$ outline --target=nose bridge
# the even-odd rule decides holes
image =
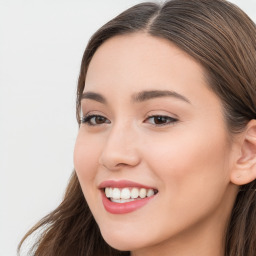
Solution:
[[[106,136],[106,140],[103,142],[105,143],[101,153],[99,161],[101,165],[105,166],[108,169],[117,169],[123,166],[134,166],[138,164],[139,160],[138,147],[136,141],[136,132],[134,128],[127,122],[119,122],[114,124]]]

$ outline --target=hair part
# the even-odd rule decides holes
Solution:
[[[103,43],[114,36],[138,32],[143,32],[155,37],[165,38],[187,53],[200,63],[204,69],[209,86],[221,99],[223,106],[223,111],[227,126],[231,134],[242,132],[249,121],[256,118],[256,26],[246,14],[233,4],[223,0],[171,0],[161,5],[154,3],[141,3],[125,11],[99,29],[91,38],[85,50],[82,61],[77,90],[77,120],[80,125],[80,118],[81,99],[84,88],[87,69],[94,54]],[[46,227],[34,247],[34,256],[48,256],[53,255],[57,256],[82,255],[86,256],[99,255],[113,256],[118,255],[129,255],[129,252],[120,252],[110,247],[104,240],[85,200],[75,171],[74,170],[63,201],[58,208],[48,215],[29,231],[21,242],[19,248],[25,239],[41,227]],[[254,256],[256,249],[256,182],[254,181],[249,184],[242,186],[235,203],[231,215],[226,234],[225,256]]]

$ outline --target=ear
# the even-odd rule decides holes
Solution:
[[[241,140],[239,144],[240,150],[240,155],[237,157],[234,168],[232,169],[231,176],[231,182],[237,185],[244,185],[249,183],[256,179],[256,120],[251,120],[247,125],[245,130],[240,138]]]

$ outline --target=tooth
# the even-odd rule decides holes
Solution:
[[[135,199],[138,198],[139,194],[139,192],[138,188],[132,188],[131,193],[131,198]]]
[[[123,188],[121,192],[121,199],[129,199],[131,194],[129,189],[127,188]]]
[[[147,193],[146,194],[146,189],[145,188],[141,188],[139,192],[140,199],[141,198],[145,198]]]
[[[112,203],[113,202],[120,203],[122,203],[120,201],[122,200],[120,199],[115,199],[111,198]]]
[[[109,191],[109,197],[111,198],[113,194],[113,190],[110,186]]]
[[[108,187],[106,188],[105,189],[105,193],[107,198],[111,198],[112,196],[112,188]]]
[[[110,198],[109,193],[109,188],[107,188],[109,187],[105,188],[105,193],[107,198]]]
[[[130,202],[135,200],[133,199],[111,199],[112,202],[119,203],[125,203]]]
[[[125,188],[121,189],[117,188],[106,187],[105,190],[106,197],[109,198],[113,199],[118,202],[123,203],[123,202],[127,202],[127,200],[132,199],[130,200],[136,199],[139,197],[143,199],[144,198],[147,196],[148,197],[150,197],[154,195],[155,194],[153,189],[149,189],[141,188],[142,189],[137,188],[133,188],[130,190],[129,188]]]
[[[147,192],[147,197],[153,196],[154,194],[154,190],[153,189],[149,189]]]
[[[120,195],[121,193],[119,189],[118,188],[114,188],[112,191],[112,198],[115,199],[120,199]]]

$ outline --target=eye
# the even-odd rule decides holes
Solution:
[[[162,126],[172,124],[178,121],[178,119],[168,116],[156,115],[152,116],[150,116],[146,119],[146,123],[147,122],[156,126]]]
[[[106,117],[99,115],[88,115],[86,116],[81,119],[81,123],[87,124],[91,126],[95,126],[104,124],[106,123],[110,123],[110,122]]]

